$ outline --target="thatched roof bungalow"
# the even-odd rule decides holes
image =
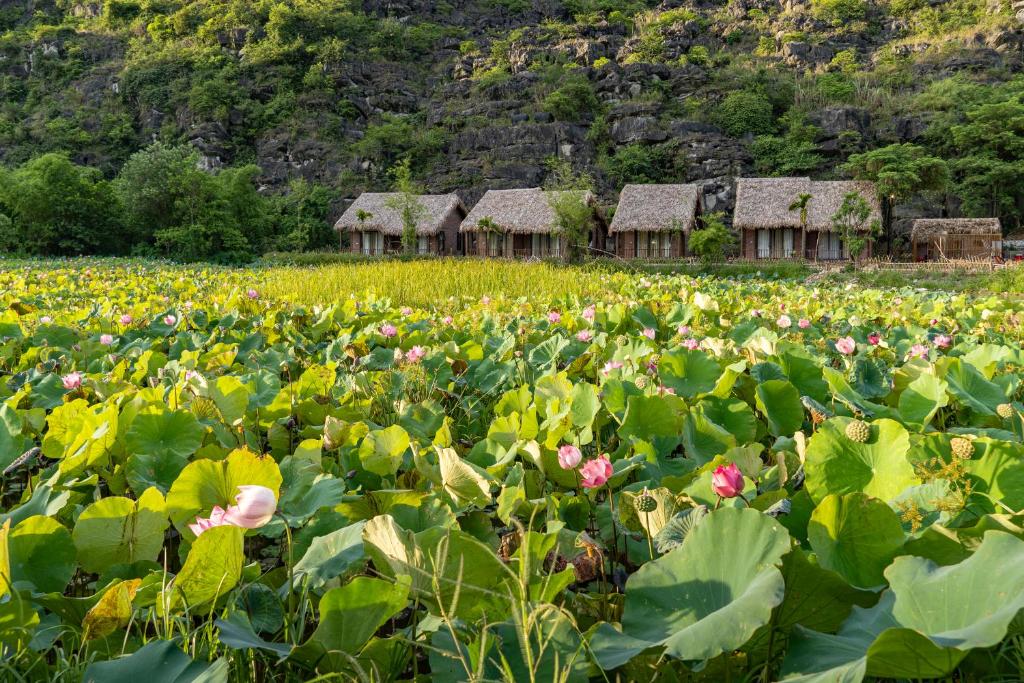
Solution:
[[[872,183],[855,181],[814,181],[807,177],[787,177],[783,178],[742,178],[737,180],[737,195],[733,225],[741,234],[741,254],[747,258],[804,258],[820,260],[842,259],[848,256],[848,251],[833,226],[833,216],[839,211],[846,195],[852,192],[859,193],[869,205],[871,212],[866,224],[881,220],[881,209]],[[792,208],[802,195],[809,195],[805,220],[799,208]]]
[[[701,193],[698,185],[686,184],[631,184],[623,187],[609,231],[611,238],[608,250],[623,258],[678,258],[686,255],[687,236],[695,227],[701,206]]]
[[[561,235],[556,214],[551,202],[557,193],[536,188],[522,189],[488,190],[462,222],[460,229],[466,241],[466,253],[480,256],[530,258],[560,257],[568,247],[565,237]],[[589,248],[603,249],[605,225],[594,195],[588,191],[581,196],[593,209],[593,218],[589,241]]]
[[[955,259],[986,259],[1000,256],[1002,251],[1002,232],[1000,220],[996,218],[922,218],[913,221],[911,232],[912,251],[915,261]]]
[[[349,233],[351,252],[376,255],[401,252],[402,248],[401,240],[404,228],[399,202],[403,199],[400,193],[367,193],[362,194],[352,203],[335,224],[335,231]],[[467,214],[466,208],[456,194],[440,195],[417,195],[416,199],[422,208],[421,215],[416,225],[418,254],[448,255],[458,252],[458,228]]]

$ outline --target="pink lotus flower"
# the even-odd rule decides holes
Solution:
[[[932,318],[931,320],[930,318],[929,325],[931,326],[935,326],[937,323],[938,325],[938,320],[936,318]]]
[[[583,309],[582,317],[589,322],[593,322],[595,318],[596,312],[596,306],[592,304]]]
[[[867,340],[870,345],[875,346],[879,345],[881,341],[881,337],[879,333],[873,332],[868,335]]]
[[[913,358],[926,358],[929,352],[928,347],[922,344],[914,344],[909,351],[907,355],[908,359]]]
[[[777,326],[781,328],[788,328],[792,326],[792,322],[791,318],[787,315],[784,314],[779,316],[776,322]]]
[[[404,316],[410,316],[413,312],[412,308],[408,307],[403,307],[401,310],[401,314]]]
[[[255,300],[259,298],[259,294],[257,290],[251,288],[247,290],[246,296],[251,300]]]
[[[579,464],[582,458],[582,453],[575,445],[562,445],[558,451],[558,461],[561,468],[565,470],[575,469]]]
[[[686,336],[690,334],[691,330],[690,326],[684,324],[677,327],[677,334],[681,336]]]
[[[102,334],[99,339],[100,344],[106,346],[110,346],[113,344],[114,340],[113,336],[109,334]]]
[[[605,363],[603,367],[602,372],[607,375],[614,370],[623,368],[624,364],[620,361],[610,361]]]
[[[128,314],[122,314],[119,319],[120,324],[124,326],[130,325],[133,321],[133,317]]]
[[[45,315],[40,317],[39,322],[43,324],[49,324],[53,321],[52,320],[51,316]]]
[[[940,349],[945,349],[949,348],[952,344],[952,340],[951,336],[945,334],[941,334],[934,337],[933,342],[936,347]]]
[[[801,318],[798,322],[798,327],[801,329],[806,329],[810,327],[811,323],[807,318]]]
[[[185,380],[190,381],[200,377],[200,374],[194,370],[190,369],[185,371]]]
[[[164,323],[169,326],[173,326],[176,324],[177,320],[176,316],[172,315],[166,315],[163,320]]]
[[[406,361],[410,363],[417,363],[425,356],[426,352],[422,346],[416,346],[412,347],[405,355]]]
[[[226,511],[219,506],[215,506],[212,510],[209,518],[202,518],[197,516],[195,522],[188,525],[189,529],[194,533],[196,537],[200,536],[205,530],[216,527],[228,524],[228,522],[224,519]]]
[[[550,324],[557,324],[561,322],[561,314],[556,311],[552,311],[548,313],[547,319]]]
[[[699,341],[694,338],[689,338],[682,341],[682,346],[690,351],[699,349]]]
[[[762,311],[759,309],[753,309],[751,312],[751,316],[755,318],[760,318],[762,315]]]
[[[650,340],[654,340],[656,338],[657,332],[654,328],[648,328],[643,329],[642,334],[643,336]]]
[[[578,341],[586,343],[591,341],[593,337],[592,332],[588,329],[578,331],[576,338]]]
[[[485,295],[481,299],[481,303],[486,306],[490,304],[491,300],[491,298],[490,297]]]
[[[856,343],[850,336],[836,340],[835,344],[836,350],[845,355],[852,355],[856,350]]]
[[[449,326],[453,324],[453,317],[449,315],[443,318],[442,321],[444,324]]]
[[[738,467],[734,463],[727,466],[720,466],[715,469],[712,474],[712,489],[714,493],[722,498],[734,498],[742,493],[744,486],[743,476]]]
[[[228,508],[224,515],[224,521],[237,526],[249,529],[260,528],[268,523],[276,510],[276,499],[272,489],[259,485],[241,485],[237,487],[240,492],[235,498],[237,504]]]
[[[81,373],[77,371],[74,371],[61,377],[63,388],[67,390],[76,390],[80,388],[83,381],[83,377]]]
[[[389,323],[386,323],[380,326],[380,332],[383,336],[387,338],[391,338],[395,337],[397,333],[397,329],[394,325]]]
[[[663,385],[659,385],[658,390],[658,394],[662,396],[667,395],[675,395],[676,393],[674,389]]]
[[[612,466],[606,455],[602,455],[585,463],[580,470],[582,477],[582,487],[590,489],[597,488],[605,484],[612,475],[613,471]]]

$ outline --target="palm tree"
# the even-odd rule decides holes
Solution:
[[[789,211],[799,210],[800,216],[801,231],[804,236],[801,241],[801,248],[805,250],[805,245],[808,216],[808,205],[813,196],[808,193],[801,193],[794,202],[792,202],[788,208]]]

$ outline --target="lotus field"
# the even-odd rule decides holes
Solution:
[[[1023,305],[1007,298],[762,279],[693,277],[479,262],[387,265],[388,281],[353,286],[357,265],[306,270],[192,268],[131,261],[8,262],[0,267],[0,467],[3,471],[0,537],[0,681],[244,682],[249,681],[843,681],[882,680],[1018,681],[1024,670],[1024,426],[1019,402]],[[504,280],[531,284],[518,294],[502,291]]]

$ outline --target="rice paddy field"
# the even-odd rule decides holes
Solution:
[[[1012,293],[1014,273],[990,287],[874,287],[867,276],[811,281],[753,273],[727,277],[478,261],[394,261],[232,269],[122,260],[0,261],[0,680],[113,682],[378,681],[1020,681],[1024,676],[1024,431],[1021,379],[1024,304]]]

